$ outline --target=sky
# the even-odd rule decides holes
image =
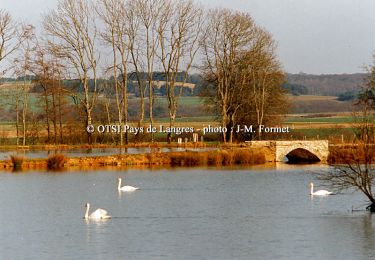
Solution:
[[[226,7],[249,13],[254,19],[258,25],[270,32],[277,43],[277,53],[285,71],[289,73],[334,74],[365,72],[364,66],[371,64],[375,53],[375,0],[203,0],[195,0],[207,8]],[[41,15],[57,5],[57,0],[0,0],[0,8],[5,9],[10,12],[13,17],[32,23],[39,28]]]

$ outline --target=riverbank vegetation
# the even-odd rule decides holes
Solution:
[[[170,154],[170,164],[173,166],[199,166],[203,165],[214,166],[222,166],[243,165],[247,165],[262,164],[266,162],[264,154],[256,151],[245,149],[238,149],[234,150],[219,150],[207,152],[194,152],[178,153],[174,153]]]
[[[24,161],[24,157],[15,155],[11,155],[13,156],[10,156],[10,160],[14,170],[21,170],[22,168],[23,163]]]
[[[47,168],[50,170],[58,170],[63,169],[65,164],[67,160],[65,156],[62,154],[56,154],[48,157],[47,162]]]
[[[234,149],[221,149],[210,151],[201,151],[197,152],[193,151],[179,152],[153,152],[145,154],[127,154],[107,156],[77,157],[69,158],[61,154],[58,154],[48,157],[48,159],[30,159],[12,156],[10,160],[0,161],[0,169],[12,169],[17,170],[26,169],[44,169],[53,170],[77,168],[97,168],[109,166],[114,167],[151,167],[155,166],[168,167],[209,166],[220,166],[249,165],[262,164],[266,162],[264,153],[246,148],[236,148]]]
[[[352,144],[333,146],[330,147],[330,153],[328,159],[328,163],[333,165],[342,164],[359,164],[364,163],[369,160],[374,161],[375,163],[375,145],[366,146],[363,144],[358,143],[356,144]]]

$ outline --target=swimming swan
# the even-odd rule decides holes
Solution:
[[[90,205],[88,202],[86,205],[86,212],[84,217],[86,220],[91,219],[97,220],[104,219],[108,219],[112,217],[110,216],[109,216],[107,211],[103,209],[97,208],[99,209],[97,209],[89,215],[88,215],[90,207]]]
[[[314,195],[321,196],[332,195],[330,194],[334,193],[326,190],[319,190],[315,192],[314,192],[313,188],[314,190],[314,185],[311,181],[310,185],[311,189],[310,191],[310,195]]]
[[[118,191],[130,192],[140,189],[137,187],[129,186],[125,186],[121,187],[121,185],[122,179],[120,178],[118,178]]]

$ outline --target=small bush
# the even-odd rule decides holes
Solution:
[[[14,170],[18,170],[22,169],[22,165],[24,160],[24,157],[15,155],[11,155],[11,161],[13,165]]]
[[[47,162],[47,166],[49,170],[58,170],[63,168],[66,161],[66,157],[62,154],[56,154],[48,157]]]

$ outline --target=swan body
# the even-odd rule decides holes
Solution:
[[[138,187],[128,186],[129,185],[123,186],[121,188],[121,184],[122,180],[121,178],[118,178],[118,191],[131,192],[139,189]]]
[[[104,219],[108,219],[112,217],[110,216],[109,216],[107,211],[103,209],[99,208],[97,209],[89,215],[90,204],[88,202],[86,205],[86,210],[84,218],[87,220],[88,219],[99,220]]]
[[[310,184],[311,189],[310,191],[310,195],[323,196],[330,195],[334,192],[332,192],[325,190],[319,190],[314,192],[314,186],[312,182]]]

